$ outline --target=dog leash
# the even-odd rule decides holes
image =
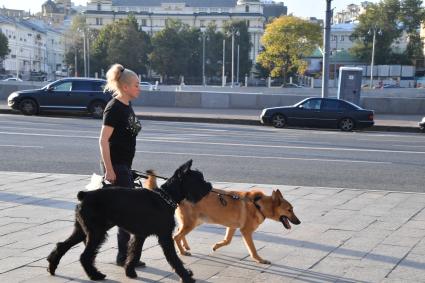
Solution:
[[[149,175],[159,178],[159,179],[168,180],[168,178],[166,177],[161,176],[154,174],[148,170],[144,171],[146,172],[141,172],[133,169],[131,171],[137,176],[141,178],[147,179],[149,176]]]

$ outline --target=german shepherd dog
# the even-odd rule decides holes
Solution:
[[[47,258],[49,263],[48,271],[54,275],[61,258],[69,249],[79,243],[84,241],[86,246],[80,257],[80,261],[86,273],[91,280],[102,280],[107,276],[99,272],[94,265],[95,258],[101,245],[105,240],[109,229],[115,226],[119,226],[132,234],[128,249],[128,256],[124,267],[126,275],[131,278],[137,277],[135,266],[140,256],[145,239],[151,235],[156,235],[160,245],[168,262],[184,282],[195,282],[192,272],[184,267],[182,262],[177,255],[173,241],[172,234],[175,227],[174,213],[177,205],[185,199],[189,202],[197,202],[210,192],[212,188],[211,184],[205,181],[202,172],[191,170],[192,160],[189,160],[175,171],[174,175],[170,178],[159,188],[152,191],[139,189],[113,188],[108,188],[85,192],[80,191],[77,196],[80,202],[76,207],[76,213],[74,229],[70,237],[63,242],[59,242]]]
[[[185,236],[196,227],[204,223],[208,223],[219,224],[227,227],[226,234],[224,240],[216,243],[212,248],[214,252],[219,248],[230,244],[236,229],[240,229],[245,244],[252,259],[260,263],[267,264],[271,262],[262,258],[258,254],[253,241],[253,233],[266,218],[281,222],[286,229],[291,229],[290,223],[297,225],[301,223],[295,214],[292,205],[283,197],[282,193],[278,190],[273,191],[271,196],[267,196],[263,192],[254,190],[249,192],[229,191],[213,189],[206,196],[196,203],[191,203],[187,201],[180,202],[176,212],[177,217],[180,225],[178,231],[174,237],[175,242],[181,255],[191,255],[188,251],[190,249]],[[148,189],[154,189],[156,186],[156,179],[154,174],[149,174],[144,186]]]

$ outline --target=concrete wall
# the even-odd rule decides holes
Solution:
[[[289,90],[277,89],[277,91],[289,91],[286,93],[248,94],[241,92],[245,90],[249,92],[250,88],[238,88],[236,92],[198,91],[143,91],[141,95],[133,104],[139,106],[172,107],[199,108],[211,108],[250,109],[262,109],[268,107],[272,107],[286,105],[291,105],[305,98],[314,96],[317,97],[321,96],[320,89],[293,89]],[[375,110],[376,113],[395,114],[412,114],[425,115],[425,89],[390,89],[386,90],[362,90],[360,105],[365,108]],[[5,101],[10,93],[17,90],[31,89],[40,88],[47,83],[7,82],[0,82],[0,100]],[[336,93],[331,92],[330,96],[336,96]]]
[[[291,95],[287,94],[283,95],[277,94],[252,94],[230,93],[189,92],[167,92],[157,91],[149,92],[145,91],[132,105],[143,106],[179,107],[196,108],[219,108],[242,109],[262,109],[268,107],[272,107],[286,105],[292,105],[305,98],[320,95]],[[425,115],[425,97],[383,97],[361,96],[360,106],[369,109],[375,110],[376,113],[389,114],[416,114]]]

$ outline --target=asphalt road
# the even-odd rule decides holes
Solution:
[[[143,121],[143,128],[137,142],[137,151],[133,167],[138,170],[155,169],[159,175],[170,176],[177,167],[188,159],[194,159],[194,167],[202,171],[208,180],[216,182],[228,182],[309,186],[424,192],[425,138],[423,134],[365,132],[346,133],[330,130],[286,129],[275,129],[271,127],[157,121]],[[102,121],[89,118],[28,117],[19,115],[0,115],[0,171],[41,172],[84,174],[99,173],[99,160],[98,137]]]

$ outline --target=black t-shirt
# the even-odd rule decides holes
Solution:
[[[141,124],[134,112],[131,106],[125,104],[114,98],[106,106],[103,116],[103,125],[109,126],[115,128],[109,140],[111,158],[112,164],[125,164],[131,167],[135,152],[136,144],[136,137],[141,129]]]

